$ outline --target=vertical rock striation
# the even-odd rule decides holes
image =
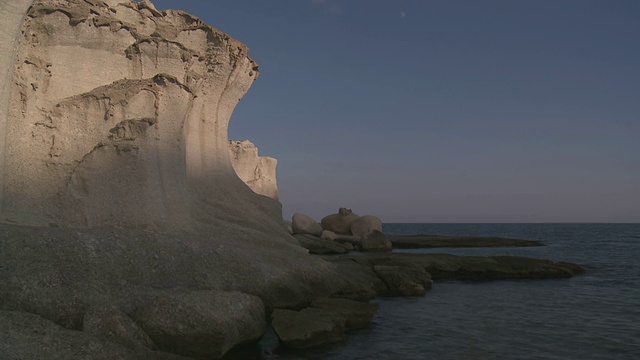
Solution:
[[[4,160],[3,209],[12,220],[39,224],[52,222],[82,227],[119,226],[129,228],[189,228],[194,222],[207,222],[234,217],[261,218],[259,214],[248,214],[242,204],[259,202],[272,213],[280,206],[252,196],[237,178],[228,156],[227,126],[233,109],[258,75],[257,65],[247,54],[247,47],[189,14],[179,11],[158,12],[150,3],[125,0],[95,1],[73,0],[57,1],[35,0],[25,18],[17,52],[13,83],[3,91],[3,101],[8,93],[8,113],[4,117],[6,140],[0,148],[0,159]],[[3,49],[16,41],[3,41]]]
[[[147,0],[0,0],[0,140],[0,311],[37,314],[65,328],[81,330],[87,309],[108,305],[128,316],[163,296],[182,302],[192,294],[206,291],[223,300],[231,292],[250,294],[267,308],[294,307],[335,291],[339,286],[335,265],[311,257],[282,226],[280,202],[256,194],[238,178],[229,156],[228,123],[233,109],[258,75],[257,65],[247,54],[247,47],[181,10],[160,12]],[[44,349],[37,336],[18,336],[19,350]],[[220,314],[246,314],[236,301],[215,305]],[[220,355],[239,341],[256,338],[250,328],[248,338],[244,332],[215,351]],[[32,318],[23,328],[42,326]],[[0,359],[6,355],[0,338]],[[67,331],[59,336],[72,337]]]

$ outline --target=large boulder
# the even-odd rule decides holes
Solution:
[[[237,292],[207,291],[190,292],[180,296],[160,296],[151,303],[136,313],[135,317],[137,322],[147,333],[160,349],[174,353],[193,357],[217,359],[222,357],[226,352],[235,346],[257,340],[264,334],[266,328],[265,309],[261,300],[257,297]]]
[[[390,252],[392,249],[392,244],[390,240],[381,232],[377,230],[374,230],[365,237],[362,240],[359,247],[361,251],[372,252]]]
[[[256,193],[262,195],[278,200],[278,192],[276,175],[277,159],[270,157],[258,156],[258,149],[253,143],[247,140],[241,141],[229,141],[229,153],[234,170],[240,179]]]
[[[351,209],[340,208],[337,214],[333,214],[326,216],[321,220],[322,229],[331,231],[337,234],[350,234],[350,226],[353,221],[359,218],[359,216],[353,213]]]
[[[155,345],[146,333],[128,316],[113,306],[98,305],[91,308],[84,314],[83,325],[82,331],[99,338],[121,344],[133,348],[143,348],[154,349]]]
[[[321,225],[319,224],[309,216],[299,213],[295,213],[292,217],[292,229],[294,234],[307,234],[315,236],[321,236],[323,231]]]
[[[358,236],[363,238],[375,230],[381,232],[382,232],[382,221],[378,217],[370,215],[366,215],[354,220],[350,225],[350,231],[354,236]]]

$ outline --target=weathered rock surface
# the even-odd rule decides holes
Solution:
[[[375,230],[376,231],[382,232],[382,221],[378,217],[370,215],[365,215],[354,220],[350,225],[350,231],[352,235],[361,237],[363,238]]]
[[[381,232],[377,230],[373,230],[373,231],[367,234],[360,242],[359,249],[364,252],[390,252],[392,249],[392,245],[391,240],[387,239],[386,235]]]
[[[295,213],[292,217],[292,225],[293,233],[302,235],[306,234],[316,236],[321,236],[323,232],[321,225],[319,224],[309,216],[299,213]]]
[[[314,236],[310,235],[305,235],[295,234],[294,236],[299,242],[302,247],[308,250],[310,254],[317,254],[321,255],[328,254],[341,254],[345,253],[349,251],[349,249],[339,243]]]
[[[258,156],[258,150],[256,146],[247,139],[242,141],[230,141],[229,146],[229,153],[233,167],[240,179],[256,193],[262,195],[278,200],[278,193],[276,173],[277,159],[270,157],[264,157]]]
[[[153,360],[188,360],[188,358],[172,354],[144,349],[133,349],[117,343],[94,337],[85,332],[65,329],[37,315],[22,312],[0,311],[0,358],[4,360],[25,360],[36,359],[59,360],[79,359],[94,360],[112,359]]]
[[[351,235],[350,226],[353,221],[359,218],[359,216],[355,214],[349,209],[344,208],[340,208],[337,214],[332,214],[325,217],[321,220],[322,229],[331,231],[337,234],[344,234]]]
[[[403,236],[393,235],[387,237],[392,243],[394,248],[402,248],[407,249],[449,247],[457,248],[458,247],[517,247],[544,246],[540,241],[512,239],[496,237],[481,237],[459,236],[425,235],[407,235]]]
[[[12,10],[3,23],[8,32],[2,36],[2,49],[15,50],[3,57],[3,66],[15,59],[15,65],[6,76],[13,80],[2,84],[0,133],[6,140],[0,146],[0,196],[2,217],[18,223],[41,225],[52,223],[84,227],[110,227],[194,230],[204,222],[229,221],[236,217],[255,224],[273,223],[280,214],[280,205],[271,199],[258,197],[238,178],[230,160],[227,127],[233,109],[258,75],[256,63],[247,55],[247,47],[189,14],[178,11],[157,12],[149,2],[119,1],[50,0],[18,1],[2,1],[2,11]]]
[[[136,313],[135,319],[161,350],[198,358],[220,358],[230,349],[237,345],[257,340],[263,335],[266,328],[265,309],[261,300],[257,297],[235,292],[209,291],[199,291],[176,296],[160,296]]]
[[[155,349],[155,345],[146,333],[127,315],[112,306],[97,305],[91,308],[85,312],[83,322],[82,331],[97,338],[106,340],[121,344],[134,349],[146,348],[151,349]]]

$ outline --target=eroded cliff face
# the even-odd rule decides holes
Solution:
[[[189,227],[196,223],[232,220],[261,223],[280,216],[279,203],[254,196],[236,177],[228,155],[227,127],[233,109],[258,75],[257,64],[249,57],[245,46],[193,16],[180,11],[158,12],[149,1],[111,0],[34,0],[23,21],[12,82],[9,89],[3,133],[7,135],[0,147],[0,158],[3,162],[2,204],[5,217],[13,222],[42,224],[53,223],[84,227],[164,228]]]
[[[258,156],[258,150],[256,146],[247,139],[242,141],[230,141],[229,146],[229,153],[232,164],[239,178],[256,193],[262,195],[278,200],[278,193],[276,173],[277,159],[270,157],[264,157]]]

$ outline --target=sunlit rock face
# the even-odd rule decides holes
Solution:
[[[2,1],[4,39],[2,64],[16,62],[12,73],[0,74],[11,81],[2,91],[0,132],[5,139],[0,145],[2,211],[10,222],[42,224],[55,223],[84,227],[116,226],[130,228],[190,227],[194,223],[233,219],[259,222],[280,217],[280,205],[272,200],[255,196],[238,178],[230,161],[227,128],[232,111],[258,75],[257,64],[249,57],[245,46],[193,16],[180,11],[158,12],[149,1],[111,0],[38,0],[32,1]],[[276,198],[275,182],[267,196]]]
[[[229,146],[229,154],[234,168],[239,178],[256,193],[262,195],[278,200],[278,192],[276,175],[277,159],[269,157],[262,157],[258,156],[258,150],[256,146],[248,140],[242,141],[230,141]]]

